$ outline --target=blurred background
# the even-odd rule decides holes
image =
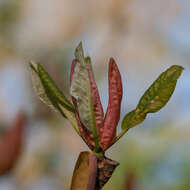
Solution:
[[[69,73],[71,62],[74,56],[74,51],[79,41],[83,42],[84,50],[92,59],[95,75],[105,112],[108,101],[107,68],[109,57],[114,57],[122,74],[124,92],[121,119],[128,112],[135,108],[140,98],[144,92],[158,76],[162,72],[172,65],[177,64],[186,68],[179,80],[175,91],[167,106],[155,114],[149,114],[145,122],[137,127],[132,129],[117,143],[108,151],[107,156],[122,163],[103,190],[187,190],[190,186],[190,154],[189,150],[190,142],[190,64],[190,0],[149,0],[145,1],[137,0],[111,0],[97,1],[85,0],[81,1],[71,0],[0,0],[0,132],[7,129],[21,109],[27,117],[24,139],[24,150],[16,167],[11,174],[0,177],[0,190],[69,190],[74,165],[80,151],[88,150],[86,146],[78,136],[67,121],[58,114],[51,110],[38,99],[32,87],[28,65],[29,60],[40,61],[67,96],[69,96]],[[119,124],[117,132],[121,130]]]

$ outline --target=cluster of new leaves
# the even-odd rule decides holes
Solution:
[[[30,65],[34,87],[41,100],[60,113],[69,120],[76,131],[93,152],[94,153],[86,152],[81,153],[78,159],[73,176],[71,188],[73,190],[80,190],[101,189],[111,176],[118,163],[109,159],[104,156],[104,152],[127,132],[131,128],[143,122],[145,119],[148,113],[153,113],[159,111],[169,100],[175,88],[178,79],[182,73],[183,67],[174,65],[169,68],[159,76],[155,82],[149,87],[140,100],[136,108],[127,114],[125,116],[122,121],[122,129],[121,133],[117,135],[117,126],[120,119],[120,114],[121,102],[123,93],[121,76],[118,68],[113,58],[110,59],[109,64],[108,78],[109,92],[109,101],[105,116],[100,99],[98,89],[95,80],[90,57],[85,57],[83,52],[82,43],[80,43],[76,49],[75,54],[75,59],[72,61],[70,79],[70,89],[71,101],[65,97],[65,96],[41,65],[37,62],[31,62]]]
[[[43,102],[44,102],[59,112],[70,121],[74,128],[90,148],[96,152],[104,151],[108,148],[122,136],[131,128],[139,124],[145,120],[147,114],[156,112],[166,105],[170,98],[175,88],[177,80],[181,74],[183,67],[174,65],[169,68],[159,76],[155,82],[149,87],[140,100],[136,108],[127,114],[122,121],[122,132],[116,137],[116,128],[120,118],[120,110],[122,95],[122,85],[120,73],[116,64],[113,58],[110,59],[108,76],[109,92],[109,102],[105,117],[101,103],[97,86],[95,82],[94,75],[92,69],[91,60],[89,57],[85,57],[83,52],[82,43],[80,43],[76,49],[75,54],[75,58],[72,63],[71,69],[70,82],[71,87],[70,91],[72,102],[68,100],[41,65],[37,62],[33,62],[30,64],[32,75],[33,83],[37,93]]]
[[[120,111],[122,95],[122,88],[121,77],[117,66],[113,58],[110,59],[109,66],[109,71],[108,75],[109,83],[109,102],[105,117],[104,118],[104,113],[100,99],[98,89],[95,81],[94,76],[92,69],[91,60],[89,57],[85,57],[83,52],[82,43],[80,43],[76,49],[75,54],[75,58],[72,63],[71,69],[70,82],[71,87],[70,92],[72,100],[72,103],[65,97],[48,74],[39,63],[34,62],[30,64],[34,86],[39,97],[46,103],[52,107],[57,110],[65,117],[69,120],[77,132],[83,139],[89,147],[97,153],[104,151],[110,146],[113,140],[116,136],[116,128],[120,118]]]

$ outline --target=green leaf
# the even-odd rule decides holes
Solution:
[[[35,80],[34,82],[34,86],[38,87],[36,89],[37,93],[39,92],[37,91],[42,91],[43,93],[45,92],[48,97],[52,97],[50,99],[55,100],[53,101],[58,102],[68,109],[70,111],[74,112],[74,108],[72,104],[70,102],[64,95],[49,75],[44,69],[41,65],[41,64],[37,62],[34,62],[30,64],[31,69],[37,74],[32,76],[34,80],[37,78],[39,79],[36,79],[42,83],[37,83],[41,85],[39,85],[35,84]],[[43,99],[43,94],[38,94],[41,95],[42,97]],[[42,89],[43,87],[44,91]]]
[[[92,115],[93,112],[92,107],[92,102],[91,98],[89,81],[88,76],[88,72],[86,68],[82,64],[78,63],[75,68],[74,75],[73,73],[73,78],[71,86],[71,94],[77,101],[77,105],[79,113],[80,118],[83,124],[91,131],[92,131],[93,127],[93,123],[94,123]]]
[[[37,68],[37,64],[35,63],[30,63],[30,65],[32,80],[33,86],[37,94],[41,100],[42,101],[49,106],[54,110],[57,110],[57,105],[54,100],[52,100],[47,96],[46,91],[41,80],[39,76],[39,73]]]
[[[151,85],[141,98],[137,107],[140,111],[141,114],[141,112],[148,113],[152,113],[156,112],[166,105],[174,91],[177,81],[177,80],[180,76],[183,70],[183,67],[175,65],[173,65],[159,76],[155,82]]]
[[[183,67],[175,65],[173,65],[160,75],[152,85],[146,91],[140,100],[135,110],[132,111],[127,114],[124,118],[122,122],[122,127],[123,131],[121,136],[130,128],[131,128],[139,124],[145,120],[147,114],[156,112],[166,105],[174,91],[177,81],[181,74],[183,70]]]
[[[60,112],[61,114],[69,120],[79,135],[80,135],[75,117],[74,116],[74,108],[72,104],[66,98],[56,85],[49,75],[43,68],[40,64],[41,63],[33,62],[29,64],[30,65],[32,77],[33,85],[35,89],[36,92],[42,101],[56,111]]]
[[[84,56],[82,45],[81,41],[80,43],[76,49],[75,54],[76,58],[78,61],[75,67],[74,71],[71,85],[70,94],[76,99],[78,111],[79,113],[80,119],[83,124],[89,131],[93,132],[94,139],[96,146],[97,149],[98,145],[98,136],[96,126],[95,115],[93,109],[93,105],[91,92],[90,83],[88,72],[86,65],[86,62]]]
[[[123,130],[127,130],[139,124],[145,120],[146,116],[146,114],[140,114],[135,110],[134,110],[130,112],[123,118],[122,124],[122,128]]]
[[[85,66],[85,62],[84,53],[82,45],[82,42],[80,42],[75,51],[75,58],[84,66]]]

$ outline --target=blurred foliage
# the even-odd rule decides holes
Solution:
[[[13,32],[15,25],[19,18],[20,14],[20,6],[22,1],[20,0],[1,0],[0,5],[0,34],[5,36],[7,37]]]

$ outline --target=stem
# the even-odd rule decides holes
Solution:
[[[97,152],[93,151],[93,154],[97,157],[99,157],[104,156],[104,152],[100,151],[101,152]]]

